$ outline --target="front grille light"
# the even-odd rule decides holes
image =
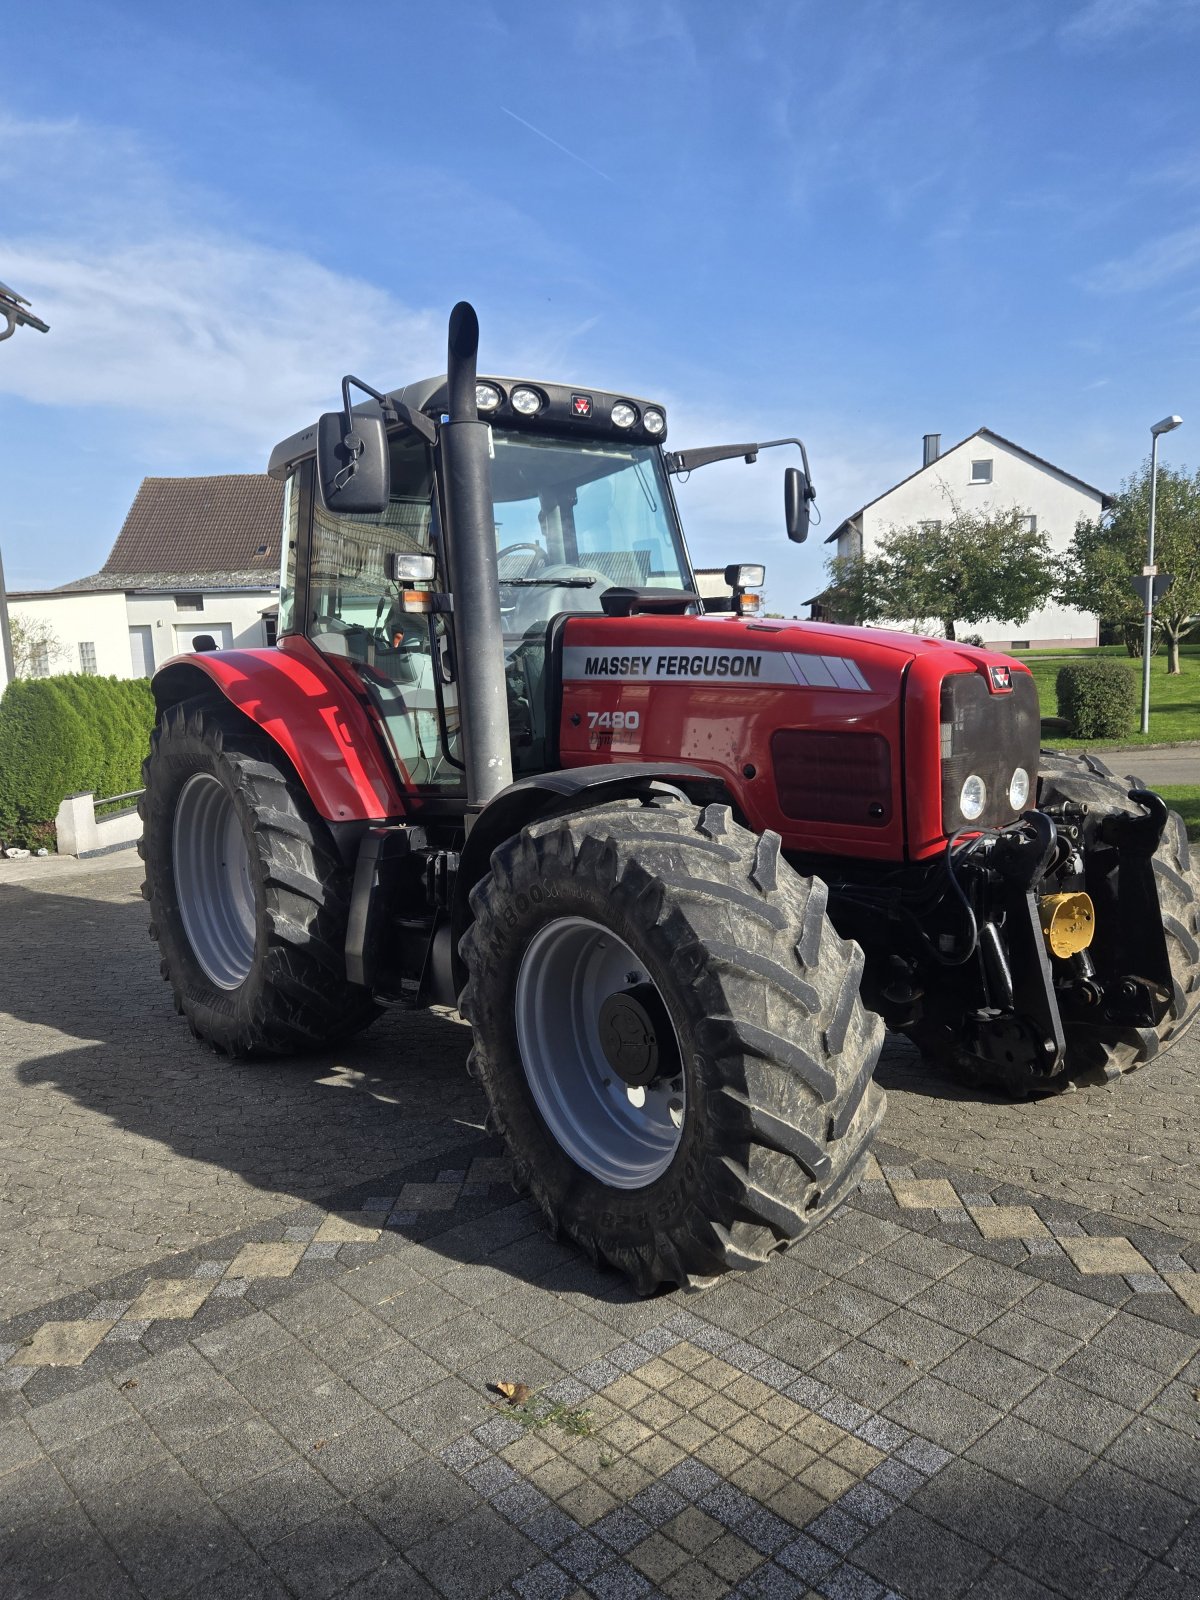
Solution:
[[[987,800],[987,788],[983,778],[973,773],[968,775],[962,786],[959,799],[959,809],[963,817],[968,821],[975,821],[983,814]]]

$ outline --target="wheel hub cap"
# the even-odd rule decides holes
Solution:
[[[255,897],[245,839],[233,799],[220,780],[210,773],[196,773],[185,782],[176,803],[172,833],[172,853],[176,895],[184,930],[197,961],[212,983],[223,990],[235,990],[247,979],[253,962],[256,936]]]
[[[667,1006],[636,953],[609,929],[584,917],[565,917],[548,922],[532,938],[521,962],[514,999],[516,1032],[526,1078],[540,1114],[559,1146],[584,1170],[613,1188],[636,1189],[651,1183],[668,1169],[679,1147],[685,1115],[686,1094],[677,1039]]]

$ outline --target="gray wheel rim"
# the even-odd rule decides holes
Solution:
[[[686,1102],[685,1079],[659,1080],[642,1089],[630,1089],[609,1065],[600,1041],[597,1021],[605,998],[633,983],[651,981],[642,960],[609,929],[586,918],[570,917],[551,920],[532,938],[522,960],[515,991],[515,1022],[524,1071],[538,1109],[558,1144],[581,1168],[611,1188],[638,1189],[660,1177],[671,1164],[681,1141]]]
[[[197,773],[187,780],[179,794],[173,821],[172,852],[177,900],[184,929],[196,959],[209,979],[222,990],[236,990],[249,975],[255,951],[256,925],[255,897],[245,836],[231,796],[222,783],[210,773]]]

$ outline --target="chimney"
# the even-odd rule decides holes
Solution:
[[[923,467],[927,467],[938,459],[940,455],[940,433],[923,435]]]

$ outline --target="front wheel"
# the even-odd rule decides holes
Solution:
[[[1171,968],[1172,998],[1166,1015],[1157,1028],[1067,1028],[1067,1073],[1098,1072],[1109,1078],[1141,1066],[1175,1043],[1196,1017],[1200,1004],[1200,876],[1191,860],[1185,824],[1178,814],[1172,811],[1152,862]],[[1039,806],[1071,801],[1099,812],[1120,810],[1137,813],[1140,809],[1129,797],[1130,788],[1143,787],[1133,776],[1122,781],[1099,759],[1089,754],[1043,750],[1040,768]]]
[[[699,1283],[725,1271],[759,1264],[820,1221],[857,1177],[885,1104],[872,1076],[884,1028],[859,1002],[862,952],[836,934],[826,917],[825,885],[800,878],[781,857],[778,835],[756,837],[734,823],[728,807],[630,801],[533,824],[493,853],[490,873],[472,892],[473,923],[460,948],[470,976],[459,1005],[475,1030],[472,1063],[518,1169],[554,1228],[631,1277],[640,1290]]]
[[[176,1005],[198,1037],[230,1055],[278,1054],[310,1048],[362,1028],[377,1012],[368,993],[345,979],[344,950],[351,878],[302,785],[271,742],[225,703],[204,696],[170,708],[160,717],[143,770],[141,853],[147,870],[142,893],[151,905],[151,936],[160,944],[162,976],[172,985]]]

